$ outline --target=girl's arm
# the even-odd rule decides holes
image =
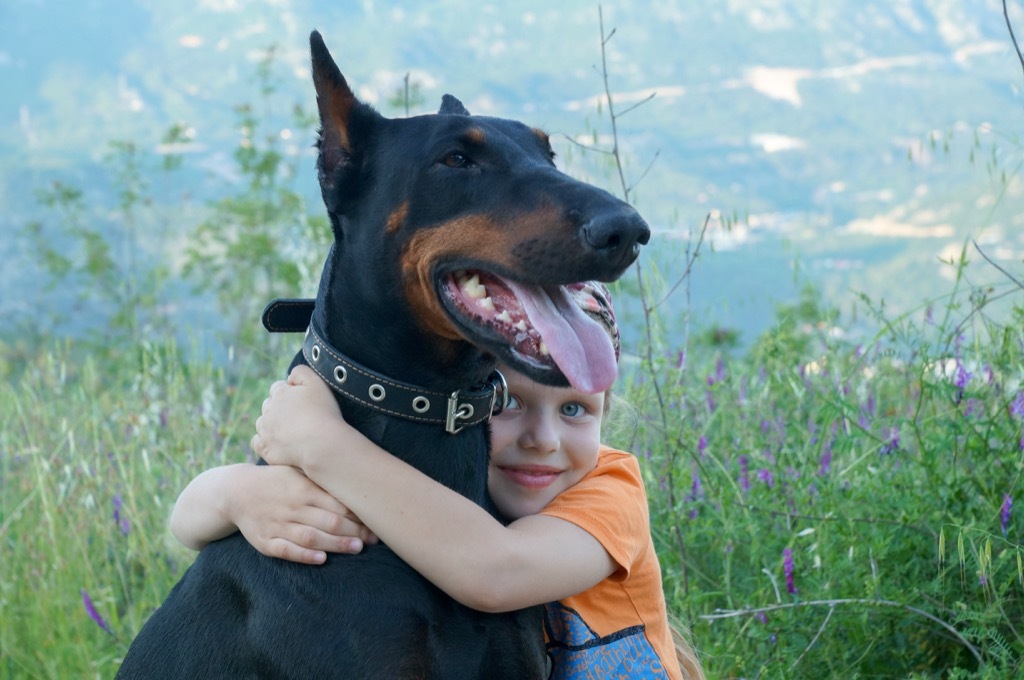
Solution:
[[[433,480],[376,446],[344,421],[328,388],[307,366],[294,369],[287,383],[275,382],[257,425],[258,434],[253,438],[253,449],[270,463],[298,466],[314,481],[350,508],[395,552],[428,579],[462,604],[482,611],[501,612],[556,600],[585,591],[617,571],[616,563],[597,539],[571,522],[542,515],[525,516],[506,527],[473,502]]]
[[[259,466],[248,464],[238,464],[209,469],[194,478],[181,493],[174,507],[170,521],[171,530],[179,541],[187,547],[198,551],[210,542],[239,531],[262,554],[308,564],[320,564],[326,560],[326,552],[360,552],[363,540],[374,540],[348,509],[294,468],[283,466]]]

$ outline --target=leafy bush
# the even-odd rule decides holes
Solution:
[[[620,443],[645,459],[653,527],[663,564],[670,607],[693,625],[693,638],[713,677],[825,675],[831,677],[931,675],[956,670],[960,676],[1005,677],[1020,664],[1024,643],[1018,632],[1024,622],[1021,522],[1012,504],[1021,498],[1020,474],[1024,451],[1024,304],[1018,303],[1006,324],[987,319],[981,305],[957,315],[961,297],[955,289],[945,306],[890,320],[877,313],[883,332],[866,344],[843,338],[837,314],[808,293],[800,303],[778,309],[777,323],[745,356],[726,356],[713,346],[681,347],[649,365],[629,384],[627,398],[645,413],[633,437]],[[975,290],[964,297],[981,302]]]

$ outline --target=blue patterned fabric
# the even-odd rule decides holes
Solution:
[[[548,651],[553,663],[552,680],[614,680],[618,679],[643,680],[663,680],[669,677],[663,668],[660,660],[644,634],[644,626],[640,625],[624,629],[603,637],[596,634],[580,616],[577,612],[558,603],[550,603],[545,606],[545,626],[548,638]]]

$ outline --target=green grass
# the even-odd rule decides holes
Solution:
[[[643,462],[652,506],[652,523],[672,613],[688,624],[711,677],[1005,677],[1017,669],[1024,654],[1021,522],[1017,509],[1001,513],[1006,496],[1020,503],[1024,410],[1024,305],[1005,326],[954,305],[946,322],[943,308],[881,323],[886,332],[865,345],[835,338],[828,331],[841,321],[812,297],[779,312],[777,326],[741,357],[707,344],[662,349],[622,379],[619,391],[638,411],[636,427],[618,431],[611,442],[636,452]],[[134,634],[191,561],[193,555],[174,543],[165,525],[170,508],[185,482],[204,467],[245,459],[255,414],[271,376],[265,368],[231,365],[228,372],[167,346],[87,348],[55,343],[39,354],[14,345],[0,346],[7,380],[0,387],[0,536],[4,547],[0,602],[0,678],[111,677]],[[791,589],[786,576],[785,550],[792,554]]]
[[[0,678],[112,677],[130,640],[194,557],[175,543],[166,526],[171,506],[183,485],[203,467],[243,460],[264,386],[237,389],[224,373],[201,362],[185,363],[177,349],[146,347],[97,358],[66,345],[54,345],[42,353],[12,358],[13,347],[3,347],[8,367],[17,366],[17,373],[0,386],[0,537],[4,547],[0,623]],[[86,611],[83,593],[88,596],[106,631]]]
[[[653,524],[671,609],[692,625],[693,637],[712,677],[1008,677],[1018,671],[1024,647],[1024,582],[1019,511],[1002,512],[1005,498],[1019,502],[1024,451],[1024,310],[1019,289],[1013,320],[1003,326],[948,299],[951,314],[944,323],[942,308],[882,323],[886,331],[866,345],[833,338],[836,314],[818,308],[813,296],[779,314],[777,325],[744,358],[691,348],[684,371],[672,355],[630,386],[628,398],[644,406],[636,433],[620,442],[645,458]],[[791,555],[791,581],[787,583],[786,550]]]

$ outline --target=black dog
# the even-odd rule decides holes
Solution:
[[[600,190],[557,172],[546,134],[514,121],[470,115],[458,100],[446,95],[439,114],[389,121],[355,98],[316,31],[311,36],[313,74],[320,116],[318,176],[336,239],[324,269],[303,356],[337,390],[347,420],[387,450],[478,503],[487,505],[488,419],[502,390],[487,381],[497,358],[542,382],[599,390],[608,382],[607,335],[568,301],[563,285],[588,279],[614,280],[632,263],[650,231],[631,207]],[[544,677],[546,664],[539,610],[486,615],[458,604],[419,575],[383,545],[369,546],[360,555],[331,555],[324,566],[304,566],[261,556],[237,534],[207,546],[136,638],[117,675],[123,678],[508,678],[519,680]]]

